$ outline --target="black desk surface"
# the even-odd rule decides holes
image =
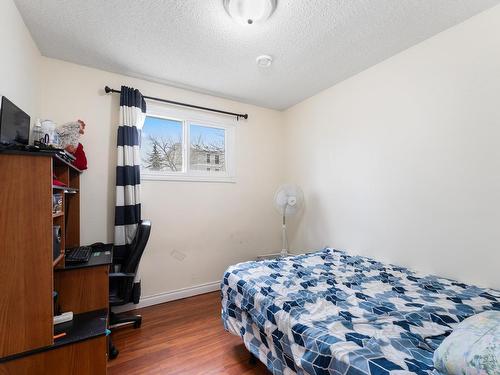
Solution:
[[[106,335],[107,331],[107,319],[108,313],[107,309],[102,309],[74,315],[73,320],[68,322],[62,323],[54,326],[54,336],[64,332],[66,335],[58,339],[54,339],[54,343],[52,345],[25,352],[20,353],[6,357],[0,358],[0,363],[6,362],[45,351],[56,349],[63,346]]]
[[[62,323],[54,326],[54,334],[55,336],[64,332],[66,335],[60,338],[54,340],[52,348],[56,348],[65,345],[104,335],[106,334],[107,322],[107,310],[103,309],[74,315],[73,320],[68,322]]]
[[[95,248],[88,262],[82,263],[66,263],[64,267],[56,269],[54,271],[66,271],[76,269],[106,265],[111,265],[113,257],[113,244],[105,244],[104,246]]]

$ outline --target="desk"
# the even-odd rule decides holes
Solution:
[[[112,245],[105,245],[102,251],[94,252],[88,262],[84,263],[69,264],[55,270],[54,275],[54,288],[59,294],[59,303],[63,312],[67,311],[71,311],[75,314],[91,311],[105,309],[107,310],[109,306],[109,268],[112,262]]]
[[[54,336],[64,332],[66,335],[58,339],[56,339],[52,345],[6,357],[0,359],[0,370],[2,363],[6,363],[24,358],[29,358],[33,355],[60,348],[64,346],[78,343],[106,335],[108,310],[98,310],[74,315],[73,320],[63,323],[54,326]]]
[[[0,374],[5,375],[106,375],[107,360],[106,353],[107,348],[105,335],[99,337],[90,339],[52,349],[39,352],[0,364]]]
[[[113,244],[106,244],[99,248],[95,248],[88,262],[82,263],[67,263],[64,267],[56,269],[56,271],[72,270],[82,268],[95,267],[97,266],[108,265],[108,266],[112,264],[113,252]]]
[[[53,154],[0,150],[0,170],[4,173],[0,186],[0,204],[4,221],[0,219],[0,247],[2,254],[0,265],[0,294],[2,298],[0,311],[0,375],[33,375],[42,374],[61,375],[106,374],[106,329],[108,314],[108,296],[109,270],[112,258],[112,251],[95,254],[87,264],[65,265],[64,249],[80,245],[80,170]],[[53,327],[53,289],[59,292],[59,303],[64,311],[74,311],[74,321],[65,325]],[[54,258],[53,245],[53,226],[61,227],[60,254]],[[54,216],[52,210],[53,193],[62,193],[62,211]],[[53,185],[53,176],[65,185],[65,190]],[[54,334],[65,331],[66,336],[54,340]]]
[[[62,311],[73,311],[74,316],[72,321],[59,324],[54,327],[54,336],[64,332],[65,336],[55,340],[53,344],[6,357],[0,358],[0,374],[7,374],[82,374],[105,374],[106,364],[106,332],[108,321],[108,292],[109,268],[112,262],[112,245],[106,245],[101,251],[94,252],[88,262],[82,263],[70,264],[54,270],[54,285],[59,294],[59,300]]]

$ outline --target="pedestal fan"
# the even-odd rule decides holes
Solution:
[[[276,192],[274,198],[274,203],[275,207],[282,217],[282,248],[280,253],[262,255],[258,256],[258,259],[269,259],[283,257],[288,255],[287,225],[286,220],[287,218],[292,216],[299,212],[303,205],[303,192],[297,185],[291,184],[285,184],[280,186]]]

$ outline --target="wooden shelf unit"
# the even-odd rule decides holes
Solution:
[[[0,154],[0,168],[3,176],[0,185],[0,246],[2,259],[0,265],[0,374],[13,374],[106,374],[106,326],[108,311],[108,289],[109,263],[78,269],[65,266],[65,249],[80,246],[80,171],[67,162],[53,155],[18,151],[2,150]],[[54,289],[59,293],[58,303],[63,312],[72,311],[82,317],[74,320],[66,338],[53,340],[53,336],[63,328],[53,325],[54,306],[53,297]],[[54,225],[61,226],[61,240],[60,253],[54,260],[53,247],[53,229]],[[63,195],[62,213],[52,214],[52,196],[55,192]],[[97,312],[102,323],[98,326],[95,319],[83,319]],[[66,187],[53,186],[53,176],[66,185]],[[89,366],[78,366],[78,361],[87,361]]]
[[[53,190],[60,190],[65,193],[74,193],[78,192],[78,189],[67,187],[60,186],[56,185],[53,185]]]

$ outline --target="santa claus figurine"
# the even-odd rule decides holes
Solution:
[[[80,120],[74,122],[70,122],[63,125],[56,130],[59,136],[59,141],[60,147],[64,149],[68,152],[74,155],[75,159],[73,163],[74,166],[81,170],[87,169],[87,161],[85,153],[82,145],[79,141],[80,136],[84,134],[86,125],[84,121]]]

